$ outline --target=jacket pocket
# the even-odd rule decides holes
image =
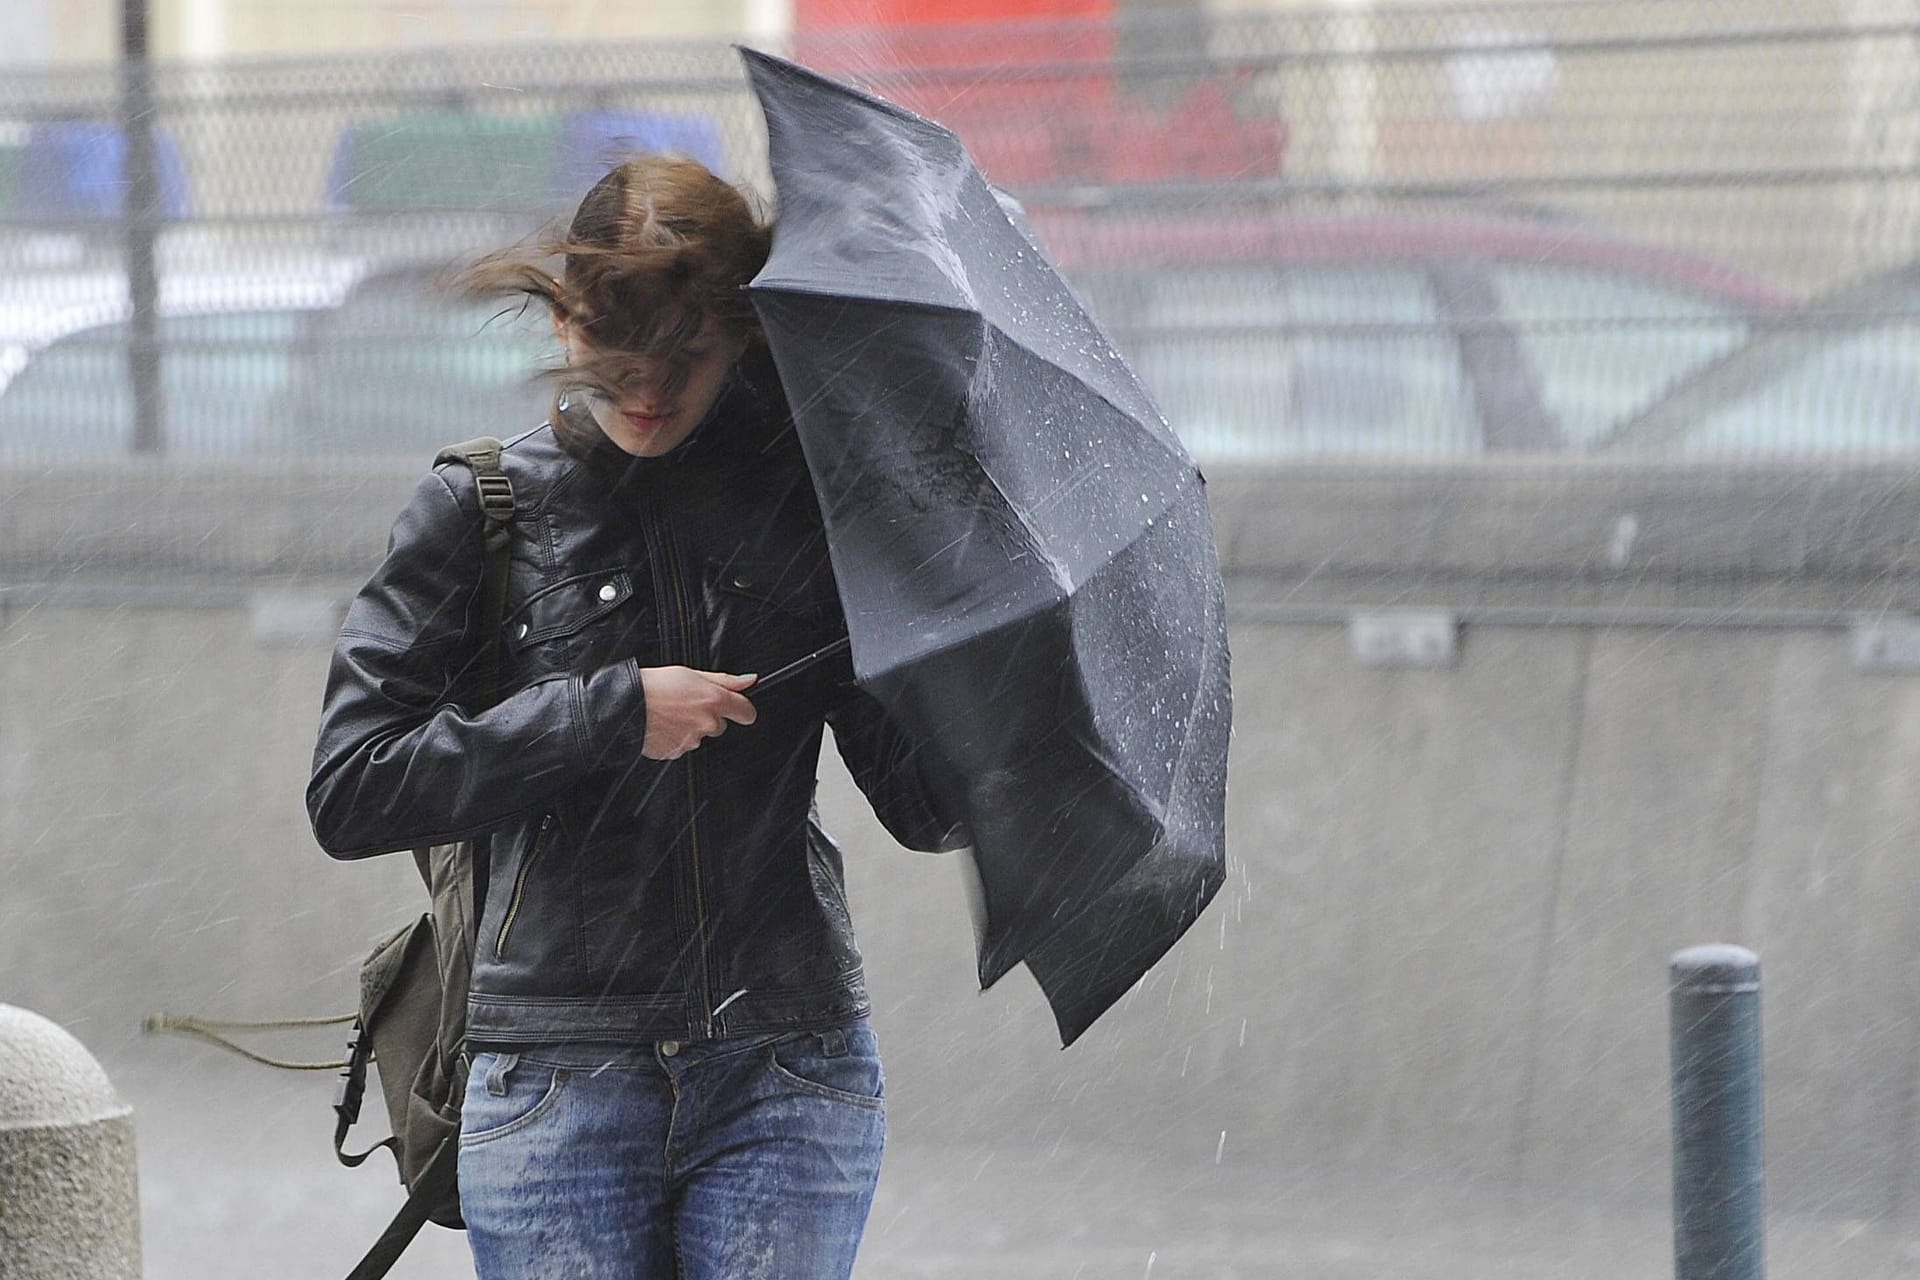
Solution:
[[[707,580],[718,594],[774,611],[794,621],[831,627],[838,622],[839,600],[830,576],[807,566],[768,561],[752,561],[737,558],[709,563]]]
[[[524,903],[529,882],[535,866],[551,841],[556,821],[554,814],[549,813],[543,816],[531,846],[519,865],[512,889],[495,942],[495,954],[497,958],[504,958],[511,933]]]
[[[804,568],[791,568],[778,562],[711,561],[706,574],[708,640],[717,665],[729,670],[768,673],[825,645],[844,634],[845,627],[831,578],[823,572],[805,573]]]
[[[623,568],[576,575],[544,588],[529,596],[507,620],[506,631],[509,645],[516,652],[544,642],[573,635],[614,612],[635,595],[631,574]]]

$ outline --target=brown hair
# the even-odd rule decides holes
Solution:
[[[675,155],[643,154],[614,167],[587,192],[564,231],[556,225],[529,241],[477,261],[455,276],[454,287],[482,296],[520,295],[526,303],[538,299],[580,330],[599,356],[546,374],[569,385],[615,394],[633,356],[671,361],[697,336],[710,316],[733,334],[755,342],[760,336],[756,315],[743,288],[764,265],[771,247],[771,230],[744,193],[696,161]],[[556,257],[561,263],[557,277],[547,266]]]

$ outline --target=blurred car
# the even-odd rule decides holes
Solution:
[[[1037,234],[1156,396],[1174,427],[1202,459],[1448,456],[1603,448],[1673,388],[1790,314],[1791,300],[1765,283],[1721,265],[1567,225],[1527,219],[1108,217],[1047,212],[1030,217]],[[442,445],[477,435],[513,436],[542,421],[552,389],[535,374],[557,355],[546,315],[451,297],[424,266],[374,271],[357,261],[326,279],[224,287],[170,277],[162,297],[169,454],[191,456],[397,456],[424,462]],[[7,345],[10,307],[0,292],[0,458],[104,456],[129,449],[133,414],[125,376],[123,301],[31,313],[62,336]]]
[[[1203,458],[1297,458],[1305,456],[1432,456],[1587,448],[1649,404],[1684,376],[1744,343],[1756,325],[1789,309],[1792,299],[1759,279],[1700,258],[1637,244],[1573,224],[1498,218],[1111,217],[1056,212],[1033,215],[1036,232],[1157,398],[1176,432]]]
[[[161,363],[162,400],[166,408],[164,450],[171,456],[234,456],[248,452],[248,432],[234,425],[255,423],[290,374],[294,339],[312,312],[295,309],[245,309],[196,314],[163,313],[155,330],[166,354]],[[32,356],[0,393],[0,461],[60,461],[130,455],[133,447],[135,408],[128,368],[129,322],[90,325],[60,338]]]
[[[157,330],[163,354],[164,452],[171,457],[279,457],[305,455],[404,455],[425,463],[440,446],[480,434],[513,435],[540,423],[548,397],[531,376],[551,343],[544,315],[536,323],[496,316],[498,305],[455,302],[433,288],[431,272],[411,268],[370,273],[353,263],[321,280],[254,279],[221,287],[211,280],[172,280],[163,288]],[[134,408],[128,373],[126,303],[99,299],[57,307],[22,305],[12,324],[17,332],[29,314],[42,332],[0,344],[0,461],[50,461],[127,455],[133,446]]]
[[[343,299],[365,265],[349,260],[281,263],[275,270],[244,275],[184,274],[162,277],[155,330],[164,354],[160,383],[167,412],[167,452],[186,456],[231,456],[247,452],[249,433],[265,406],[291,376],[293,343],[311,316]],[[135,418],[127,355],[131,311],[123,275],[94,272],[33,281],[0,293],[0,461],[31,461],[116,456],[131,452]]]
[[[372,274],[358,282],[339,304],[315,315],[301,336],[290,376],[253,439],[253,451],[268,456],[335,455],[408,457],[425,466],[440,447],[484,434],[508,439],[540,425],[547,413],[553,389],[536,374],[559,353],[545,308],[459,298],[448,293],[430,268],[398,268]]]
[[[1886,454],[1920,450],[1920,262],[1847,287],[1812,302],[1798,312],[1761,327],[1745,344],[1700,368],[1660,398],[1594,442],[1594,447],[1615,450],[1657,450],[1688,456]]]

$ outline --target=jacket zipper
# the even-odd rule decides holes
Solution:
[[[688,806],[688,832],[694,905],[701,1021],[700,1038],[709,1039],[714,1035],[714,1000],[710,982],[711,965],[698,830],[697,758],[691,756],[685,760],[686,791]],[[697,640],[692,623],[692,606],[677,545],[665,523],[656,517],[656,525],[664,554],[663,558],[671,573],[684,650],[683,661],[690,665],[698,665]]]
[[[550,813],[543,816],[531,849],[519,868],[506,913],[497,937],[495,951],[497,957],[503,957],[511,929],[523,902],[531,871],[534,864],[546,847],[549,835],[554,823],[554,815]]]

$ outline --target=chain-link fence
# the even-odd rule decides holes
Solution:
[[[1025,201],[1038,232],[1202,459],[1450,456],[1512,451],[1654,452],[1669,457],[1879,456],[1920,446],[1920,352],[1914,248],[1920,144],[1920,4],[1907,0],[1831,4],[1587,0],[1502,5],[1348,6],[1323,12],[801,34],[786,52],[955,126],[992,178]],[[609,162],[635,147],[680,150],[766,192],[763,128],[733,51],[720,44],[583,45],[155,68],[152,103],[163,452],[178,457],[425,455],[448,436],[512,432],[539,419],[528,367],[550,357],[539,324],[493,325],[433,293],[435,272],[466,254],[511,242],[567,208]],[[0,86],[0,459],[34,463],[115,456],[132,448],[120,77],[103,69],[11,76]]]

